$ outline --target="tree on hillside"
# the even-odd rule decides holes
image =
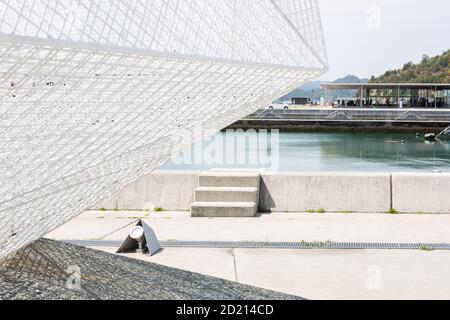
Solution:
[[[398,82],[411,83],[450,83],[450,50],[446,50],[442,55],[431,57],[427,55],[423,55],[421,63],[416,64],[409,62],[404,65],[402,69],[390,70],[378,77],[372,76],[370,80],[371,83],[394,83]]]

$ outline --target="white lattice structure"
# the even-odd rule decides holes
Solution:
[[[199,125],[218,130],[285,94],[303,82],[320,75],[328,68],[317,0],[0,0],[0,258],[35,240],[165,162],[175,149],[181,151],[182,143],[173,139],[174,131],[181,129],[189,130]]]

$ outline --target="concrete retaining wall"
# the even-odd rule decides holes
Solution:
[[[156,171],[140,179],[123,190],[102,202],[97,207],[99,208],[125,210],[146,210],[158,207],[174,211],[188,211],[194,200],[194,192],[198,185],[198,179],[201,172],[191,171]]]
[[[274,173],[264,174],[262,178],[262,185],[260,207],[262,211],[270,211],[293,212],[324,209],[331,212],[351,211],[358,212],[387,212],[390,208],[390,174],[332,173],[296,173],[288,172],[286,173]]]
[[[446,173],[434,174],[393,174],[393,207],[400,212],[411,213],[450,213],[450,174]]]
[[[341,212],[345,211],[360,212],[386,212],[391,208],[407,213],[450,213],[450,174],[399,174],[379,173],[315,173],[286,172],[282,173],[262,173],[260,200],[260,212],[299,212],[323,209],[329,212]],[[198,185],[198,178],[201,172],[195,171],[157,171],[146,176],[98,205],[97,208],[128,210],[146,210],[158,207],[172,211],[188,211],[194,199],[194,192]]]

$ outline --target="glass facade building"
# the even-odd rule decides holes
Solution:
[[[327,103],[339,107],[365,107],[388,108],[416,108],[437,109],[450,108],[450,84],[409,84],[405,83],[391,84],[356,84],[335,83],[331,84],[323,84],[326,94],[326,99]]]

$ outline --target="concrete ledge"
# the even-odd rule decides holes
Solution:
[[[390,174],[352,173],[310,173],[286,172],[284,173],[262,173],[259,210],[265,212],[297,212],[324,209],[330,212],[350,211],[357,212],[387,212],[391,206]],[[195,192],[201,172],[197,171],[157,171],[150,174],[99,204],[96,208],[127,210],[146,210],[157,207],[172,211],[189,211],[194,199]]]
[[[415,173],[408,174],[404,173],[397,173],[392,175],[392,181],[393,207],[400,212],[411,213],[450,213],[450,173],[425,174]]]
[[[288,172],[284,173],[263,173],[262,178],[260,204],[260,210],[266,212],[295,212],[324,209],[330,212],[350,211],[355,212],[387,212],[390,208],[390,174],[386,173],[375,174],[369,173],[305,173]]]
[[[158,207],[168,210],[177,211],[189,211],[191,205],[194,201],[195,190],[198,186],[200,171],[156,171],[143,177],[118,193],[100,203],[96,208],[114,209],[121,210],[146,210]]]
[[[410,131],[422,131],[439,132],[446,128],[450,125],[450,113],[448,109],[405,109],[351,108],[308,108],[284,110],[270,110],[262,109],[231,125],[228,129],[278,129],[282,131],[315,131],[319,130],[358,131],[362,130],[399,132]]]
[[[253,129],[279,130],[282,132],[314,132],[318,131],[347,132],[371,131],[376,132],[433,132],[438,133],[450,126],[450,122],[435,121],[431,122],[405,121],[378,121],[336,120],[332,121],[322,120],[302,120],[280,119],[276,119],[268,120],[241,120],[228,127],[227,129],[237,130],[240,129],[246,130]]]
[[[261,174],[261,185],[259,210],[263,212],[300,212],[323,209],[329,212],[341,212],[345,211],[360,212],[387,212],[390,208],[394,208],[400,212],[409,213],[450,213],[450,173],[435,174],[403,173],[394,174],[386,173],[334,173],[294,172],[272,173],[267,172]],[[98,205],[92,209],[147,210],[157,207],[170,211],[189,211],[194,199],[195,191],[198,186],[200,171],[157,171],[144,177]]]

